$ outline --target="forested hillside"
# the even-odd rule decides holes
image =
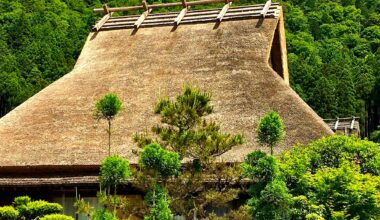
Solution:
[[[289,58],[289,66],[292,87],[320,116],[325,118],[354,116],[360,116],[367,131],[373,131],[379,122],[380,105],[380,0],[337,0],[333,1],[321,0],[291,0],[282,2],[286,12],[287,35]],[[71,70],[78,56],[89,31],[97,18],[91,9],[108,1],[102,0],[0,0],[0,116],[2,116],[47,85]],[[140,4],[140,0],[114,0],[108,2],[110,6]],[[260,0],[242,0],[233,4],[251,4],[266,1]]]

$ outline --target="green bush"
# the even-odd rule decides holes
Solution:
[[[0,207],[0,219],[3,220],[16,220],[19,214],[20,213],[11,206],[3,206],[5,207]]]
[[[39,220],[74,220],[74,218],[73,217],[60,214],[48,214],[50,215],[46,215]]]
[[[178,153],[163,149],[160,145],[156,143],[152,143],[144,147],[143,151],[141,152],[139,162],[141,166],[144,170],[150,171],[154,173],[159,174],[166,179],[171,176],[175,176],[179,175],[180,170],[181,166],[181,162],[180,157]]]
[[[94,211],[91,217],[92,220],[118,220],[117,217],[116,217],[111,213],[106,210],[107,209],[102,208],[100,209],[98,209]]]
[[[18,196],[20,197],[16,197],[14,200],[14,206],[17,207],[21,206],[22,205],[27,205],[30,201],[31,203],[31,198],[28,196]]]
[[[109,156],[103,160],[100,170],[100,181],[103,187],[115,187],[121,183],[123,181],[128,180],[126,179],[132,175],[128,160],[125,159],[117,155],[112,155],[114,156]]]
[[[45,215],[62,213],[63,209],[63,208],[60,204],[56,203],[51,203],[41,200],[36,201],[30,202],[25,205],[21,205],[18,209],[20,213],[20,215],[25,217],[27,219],[33,219],[37,217],[45,216]]]

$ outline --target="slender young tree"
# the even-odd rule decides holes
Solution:
[[[111,126],[112,121],[116,115],[122,111],[123,109],[122,102],[116,94],[112,93],[109,93],[104,96],[98,101],[97,102],[95,106],[95,116],[98,120],[102,119],[106,119],[108,123],[108,127],[107,131],[108,137],[108,156],[112,155],[111,154],[111,132],[112,134]]]
[[[285,131],[284,130],[284,125],[283,121],[278,113],[271,111],[261,118],[258,125],[257,130],[258,137],[259,141],[262,145],[269,146],[271,150],[271,155],[273,155],[273,148],[283,139]]]

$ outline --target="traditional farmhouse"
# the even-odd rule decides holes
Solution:
[[[96,24],[85,45],[73,70],[32,97],[24,103],[0,119],[0,198],[10,200],[16,195],[28,194],[34,197],[42,197],[65,204],[65,213],[73,213],[72,203],[76,192],[86,197],[94,198],[98,185],[99,164],[107,154],[106,122],[94,120],[93,113],[95,102],[106,93],[114,92],[122,98],[125,109],[113,122],[112,152],[122,155],[132,163],[136,163],[138,149],[132,140],[133,134],[147,130],[160,121],[153,111],[154,105],[160,97],[167,96],[173,97],[180,92],[184,84],[190,84],[212,93],[215,114],[210,116],[221,125],[223,132],[242,133],[246,141],[244,145],[234,148],[221,156],[228,161],[242,161],[249,152],[260,148],[255,135],[255,131],[259,118],[271,110],[275,110],[283,117],[286,128],[286,137],[275,151],[276,155],[298,143],[307,143],[320,137],[332,134],[332,130],[321,119],[289,86],[289,78],[283,14],[281,6],[277,3],[235,7],[229,2],[218,0],[202,0],[203,4],[211,2],[221,2],[226,5],[217,9],[197,11],[188,7],[201,3],[193,2],[168,3],[185,8],[181,12],[160,14],[154,13],[157,5],[136,5],[133,9],[144,10],[143,15],[111,16],[112,12],[127,11],[134,7],[118,8],[104,8],[95,12],[106,12],[105,16]],[[125,185],[124,190],[132,193],[133,189]]]

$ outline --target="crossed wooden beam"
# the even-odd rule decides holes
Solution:
[[[153,9],[160,8],[175,7],[182,6],[183,8],[173,22],[174,25],[177,26],[179,25],[191,6],[199,5],[203,5],[217,3],[225,3],[225,4],[217,16],[216,19],[217,22],[222,22],[223,18],[232,4],[232,0],[207,0],[189,1],[183,0],[180,2],[170,3],[154,4],[148,5],[146,0],[142,0],[142,5],[138,6],[121,7],[109,8],[105,3],[102,8],[94,9],[94,12],[99,13],[104,13],[106,14],[92,29],[98,32],[101,28],[108,20],[112,15],[113,12],[122,12],[140,10],[144,10],[144,11],[137,20],[134,24],[134,28],[138,29],[144,21],[152,11]],[[273,1],[268,0],[260,13],[261,17],[264,19]]]

